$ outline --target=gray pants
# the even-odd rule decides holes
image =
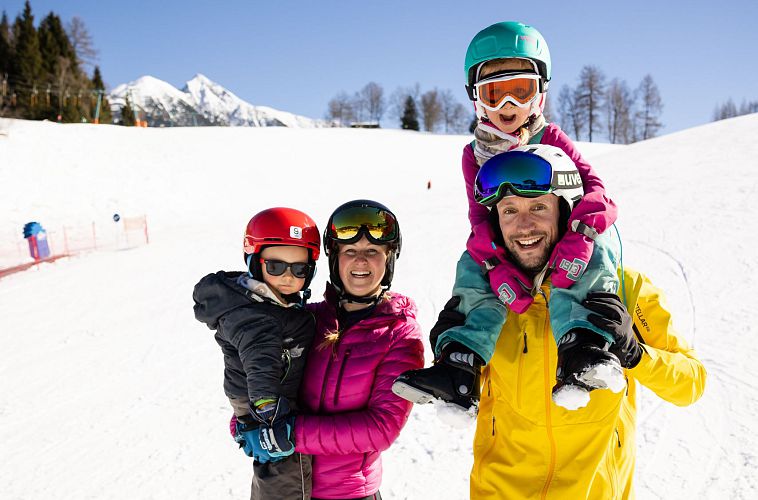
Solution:
[[[256,461],[253,466],[254,472],[251,489],[251,500],[310,500],[312,489],[312,456],[295,453],[282,461],[265,463],[261,464]]]

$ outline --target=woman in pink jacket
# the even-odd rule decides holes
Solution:
[[[391,388],[394,380],[402,371],[423,367],[423,347],[420,327],[416,320],[416,307],[412,300],[389,290],[396,260],[401,250],[401,236],[396,217],[383,204],[367,200],[355,200],[339,206],[330,217],[324,235],[324,247],[329,260],[330,281],[327,285],[325,301],[307,306],[316,318],[316,335],[309,354],[300,393],[302,414],[296,418],[293,432],[297,452],[313,455],[313,499],[378,499],[382,474],[381,455],[397,438],[410,413],[411,403],[393,394]]]

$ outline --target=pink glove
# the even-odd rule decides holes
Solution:
[[[492,289],[499,299],[513,311],[520,314],[526,311],[533,301],[530,291],[532,287],[532,280],[521,271],[511,262],[505,259],[504,252],[498,251],[500,262],[496,266],[488,271],[489,280]]]
[[[236,429],[238,421],[236,416],[237,415],[233,414],[230,420],[229,426],[231,435],[236,441],[237,434]]]
[[[586,269],[592,255],[594,246],[594,241],[586,235],[569,230],[564,235],[554,248],[549,261],[549,266],[551,270],[551,281],[552,285],[562,288],[570,288],[575,282],[579,280]]]

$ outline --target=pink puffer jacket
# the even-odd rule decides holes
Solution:
[[[376,306],[374,313],[341,333],[339,341],[331,348],[319,349],[325,335],[338,329],[335,304],[327,292],[327,301],[308,305],[309,310],[316,316],[316,334],[307,362],[300,393],[302,415],[298,416],[295,425],[296,451],[313,455],[313,496],[319,498],[358,498],[374,494],[380,487],[382,472],[380,453],[389,447],[398,436],[410,413],[412,404],[391,393],[392,382],[403,371],[424,367],[421,330],[415,318],[416,307],[411,299],[396,293]]]

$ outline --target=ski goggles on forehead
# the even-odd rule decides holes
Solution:
[[[345,209],[333,215],[330,226],[326,229],[330,237],[340,243],[353,243],[359,240],[362,235],[366,236],[369,241],[375,244],[387,244],[397,241],[399,234],[397,221],[394,215],[388,211],[375,207],[366,206],[364,207],[358,206]]]
[[[552,182],[553,172],[551,164],[539,156],[530,153],[518,151],[504,153],[494,156],[482,165],[476,177],[474,189],[474,196],[477,203],[486,206],[494,205],[510,192],[516,195],[527,197],[537,197],[553,192]]]
[[[283,261],[266,259],[261,258],[260,263],[265,265],[267,273],[273,276],[280,276],[284,274],[289,267],[293,276],[297,278],[306,278],[311,270],[311,264],[302,262],[288,263]]]
[[[487,109],[493,111],[500,110],[508,101],[519,107],[528,107],[537,96],[540,88],[540,76],[535,74],[520,74],[503,75],[491,78],[478,82],[474,85],[475,98]]]

